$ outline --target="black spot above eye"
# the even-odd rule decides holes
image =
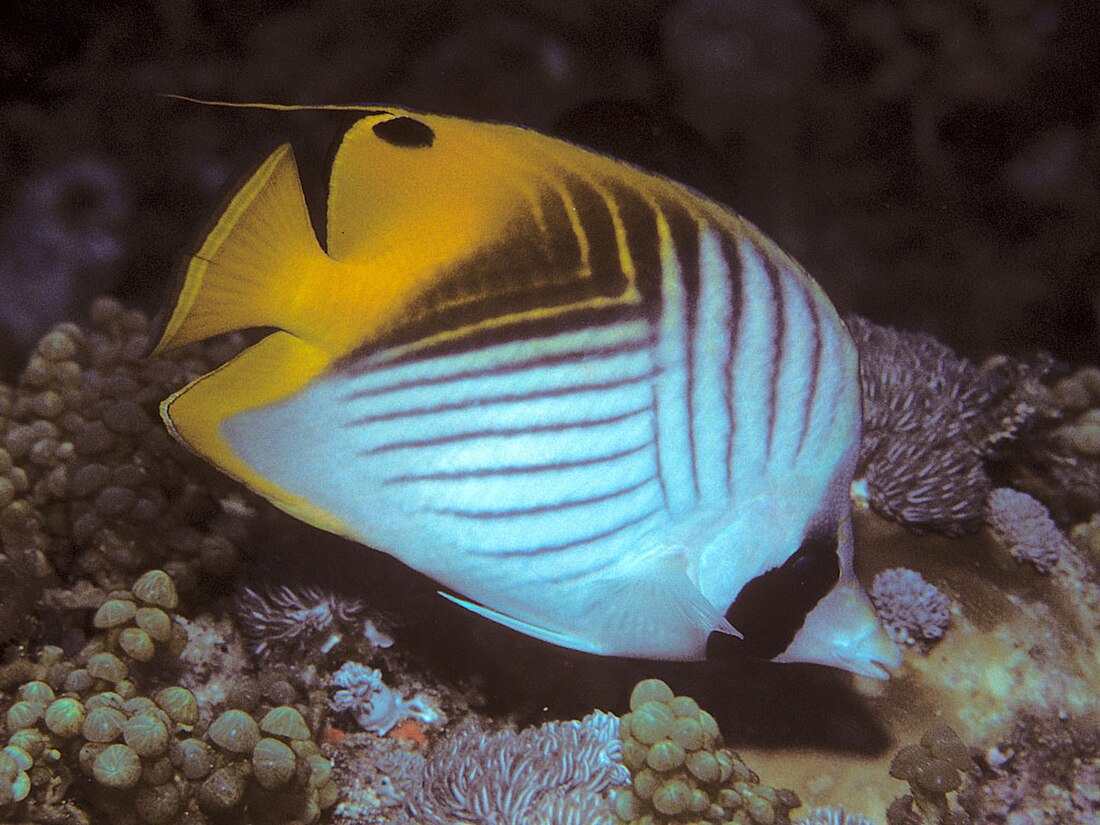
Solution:
[[[421,148],[430,147],[433,143],[435,135],[433,130],[422,122],[409,117],[403,116],[380,122],[372,127],[374,132],[378,137],[394,146],[409,148]]]

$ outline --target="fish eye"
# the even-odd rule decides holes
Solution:
[[[708,641],[708,656],[729,652],[769,659],[781,654],[789,645],[811,611],[839,580],[840,570],[837,531],[812,533],[785,563],[754,578],[745,585],[725,614],[728,621],[745,636],[740,640],[725,634],[713,633]]]
[[[426,124],[416,119],[405,116],[401,116],[374,124],[372,129],[376,136],[394,146],[406,148],[425,148],[432,146],[435,136],[434,131]]]

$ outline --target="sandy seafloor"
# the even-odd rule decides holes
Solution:
[[[657,676],[713,714],[725,740],[768,787],[793,789],[803,803],[790,817],[835,805],[883,824],[890,801],[913,791],[888,771],[895,754],[940,721],[951,725],[976,760],[945,814],[932,801],[899,822],[971,821],[1020,824],[1100,822],[1098,521],[1100,505],[1100,373],[1081,368],[1100,363],[1100,13],[1091,2],[743,0],[604,2],[151,2],[144,4],[22,4],[0,13],[0,703],[7,738],[21,730],[31,766],[0,760],[0,822],[235,821],[450,822],[443,766],[433,795],[423,790],[424,765],[489,758],[454,750],[464,724],[486,731],[583,718],[596,708],[622,716],[636,681]],[[866,587],[886,568],[914,569],[946,596],[951,619],[941,640],[913,640],[893,681],[881,683],[822,668],[749,662],[686,665],[598,659],[555,649],[492,626],[441,602],[431,584],[386,559],[292,522],[189,457],[162,433],[155,404],[185,381],[226,360],[242,343],[225,340],[152,363],[142,359],[149,315],[239,177],[283,139],[293,141],[317,225],[322,224],[325,161],[348,116],[214,109],[157,97],[158,93],[281,103],[381,102],[536,126],[679,178],[740,211],[807,266],[844,314],[936,337],[959,356],[910,347],[897,369],[929,413],[916,436],[885,417],[877,434],[905,458],[863,457],[873,495],[856,503],[857,568]],[[198,722],[163,719],[171,743],[142,757],[134,787],[106,787],[92,767],[110,744],[131,746],[120,731],[57,734],[45,710],[67,691],[90,713],[98,702],[132,717],[168,712],[133,702],[177,683],[197,697]],[[210,738],[215,720],[233,706],[262,721],[272,707],[299,707],[309,737],[268,734],[294,751],[294,775],[276,789],[260,788],[250,749],[232,750]],[[610,741],[599,740],[592,775],[549,778],[531,810],[489,822],[616,822],[594,795],[623,779]],[[981,503],[993,488],[1025,490],[1050,510],[1058,528],[1029,517],[1027,537],[995,531]],[[174,628],[143,664],[136,617],[96,620],[105,601],[165,611]],[[383,685],[357,681],[368,730],[335,697],[334,676],[348,660],[376,668]],[[168,569],[180,596],[174,608],[122,594],[148,569]],[[919,390],[945,374],[961,388],[986,388],[958,404]],[[126,675],[71,676],[106,652],[127,666]],[[267,595],[261,621],[241,621],[244,588]],[[207,741],[207,772],[180,756],[183,739]],[[927,419],[940,410],[979,423],[961,435]],[[926,511],[958,503],[970,516],[954,523]],[[236,782],[242,801],[212,813]]]

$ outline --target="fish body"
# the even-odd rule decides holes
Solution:
[[[236,195],[185,271],[156,352],[232,330],[273,326],[276,331],[164,401],[162,415],[172,433],[197,453],[300,519],[386,552],[447,586],[458,604],[537,638],[597,654],[692,660],[729,645],[779,661],[817,661],[880,677],[899,660],[852,575],[849,488],[859,445],[860,401],[855,348],[834,308],[804,270],[743,219],[683,186],[574,145],[518,127],[385,108],[365,108],[334,156],[323,250],[312,230],[290,147],[275,150]]]

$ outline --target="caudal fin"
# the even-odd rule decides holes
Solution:
[[[171,313],[167,316],[154,354],[230,331],[261,326],[271,326],[292,330],[295,326],[296,297],[301,284],[319,269],[331,265],[313,231],[290,144],[283,144],[268,157],[232,199],[197,253],[192,257],[177,288]]]

